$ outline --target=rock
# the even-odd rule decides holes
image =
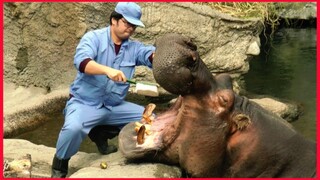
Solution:
[[[247,49],[253,40],[259,39],[259,35],[262,30],[262,25],[259,19],[245,19],[234,18],[228,15],[220,13],[208,6],[191,3],[140,3],[142,7],[143,13],[142,20],[146,23],[146,28],[142,29],[137,29],[136,36],[145,41],[150,43],[150,38],[152,39],[169,32],[173,32],[181,34],[191,38],[198,47],[199,54],[213,73],[226,72],[233,74],[242,74],[248,71],[248,60],[252,57],[245,54]],[[180,12],[178,18],[171,18],[176,16],[176,12]],[[157,27],[161,27],[160,31]]]
[[[133,178],[160,178],[164,177],[171,178],[177,178],[181,177],[181,171],[178,167],[155,163],[128,163],[119,151],[108,155],[102,155],[94,153],[89,153],[79,152],[70,159],[69,164],[69,172],[68,177],[77,178],[126,178],[124,177]],[[51,163],[55,152],[55,148],[52,148],[41,145],[34,144],[26,140],[16,139],[4,139],[4,159],[15,159],[23,156],[27,153],[32,156],[32,177],[51,177]],[[100,169],[100,162],[107,162],[109,168],[105,169]]]
[[[66,102],[69,93],[69,89],[62,89],[53,91],[49,93],[45,90],[41,88],[37,87],[32,87],[27,88],[22,86],[18,86],[12,83],[4,82],[4,123],[3,121],[4,138],[13,137],[17,135],[34,129],[38,127],[44,123],[48,120],[49,116],[55,116],[55,113],[59,112],[61,114]]]
[[[26,154],[26,155],[18,159],[15,159],[9,162],[6,158],[4,161],[4,176],[7,177],[21,177],[30,178],[31,176],[32,167],[31,156],[30,154]]]
[[[110,163],[109,167],[106,169],[101,169],[98,165],[98,163],[94,164],[89,167],[80,169],[80,170],[71,175],[70,178],[93,178],[91,177],[98,178],[141,178],[177,178],[181,177],[181,172],[179,168],[166,165],[158,163],[150,164],[152,163],[130,164],[116,164],[117,162],[115,163]],[[115,153],[118,154],[120,153]]]
[[[250,55],[254,55],[256,56],[260,54],[260,47],[257,41],[253,41],[255,42],[251,43],[247,50],[246,54]]]
[[[279,8],[279,12],[278,13],[281,18],[288,19],[306,20],[315,19],[317,18],[317,6],[316,2],[311,2],[305,3],[301,2],[297,3],[299,2],[290,4],[292,5],[284,8]]]
[[[293,103],[289,103],[281,102],[275,99],[269,98],[265,97],[267,98],[254,99],[250,99],[250,100],[255,102],[264,108],[276,114],[286,120],[290,122],[296,120],[300,114],[299,108],[298,105],[297,105]]]
[[[288,106],[283,103],[276,101],[270,98],[263,98],[261,99],[250,99],[250,100],[255,102],[257,103],[266,109],[267,109],[281,116],[281,114],[284,114],[282,113],[288,110]]]
[[[85,33],[87,30],[87,25],[85,23],[81,23],[80,22],[79,27],[76,32],[76,37],[80,39]]]

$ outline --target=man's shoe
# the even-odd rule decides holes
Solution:
[[[107,141],[105,142],[98,142],[100,143],[95,142],[97,146],[98,150],[101,154],[105,155],[116,152],[117,151],[117,147],[113,145],[108,145]]]
[[[55,155],[54,154],[53,163],[52,161],[52,166],[51,177],[54,178],[65,178],[67,176],[68,172],[68,165],[69,159],[60,159]]]

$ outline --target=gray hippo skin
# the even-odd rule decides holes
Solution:
[[[128,160],[139,160],[178,165],[186,172],[187,176],[196,177],[316,177],[316,143],[306,139],[294,130],[289,123],[244,97],[235,94],[232,89],[232,84],[230,76],[226,74],[221,74],[214,77],[200,58],[196,50],[196,46],[189,39],[176,34],[168,34],[156,41],[156,51],[153,66],[153,70],[156,81],[169,92],[180,95],[169,110],[157,116],[150,124],[150,132],[142,136],[139,134],[142,128],[137,132],[135,123],[130,123],[123,128],[119,135],[119,146],[121,151]],[[146,121],[141,120],[142,125]],[[140,144],[136,140],[140,138]]]

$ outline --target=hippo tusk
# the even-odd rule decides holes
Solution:
[[[156,105],[152,103],[151,103],[146,106],[142,116],[141,122],[143,123],[137,122],[135,122],[135,131],[137,134],[137,142],[139,145],[144,143],[144,134],[150,135],[152,133],[150,129],[151,129],[151,125],[153,120],[154,120],[153,111],[155,109]]]
[[[137,143],[140,145],[144,143],[144,137],[145,131],[146,129],[144,125],[142,125],[139,130],[137,136]]]
[[[154,119],[153,115],[152,114],[156,106],[155,104],[152,103],[148,104],[145,108],[145,109],[143,113],[141,122],[147,122],[148,124],[152,124],[152,122]]]
[[[156,105],[152,103],[149,103],[145,108],[144,112],[142,113],[147,116],[153,115],[152,114],[153,110],[155,109]]]

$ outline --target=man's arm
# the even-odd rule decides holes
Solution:
[[[155,47],[151,45],[144,45],[143,43],[139,42],[137,42],[136,44],[137,52],[136,50],[137,59],[136,63],[138,66],[141,65],[147,66],[151,68],[152,68],[152,63],[154,58],[153,58],[155,51]]]

